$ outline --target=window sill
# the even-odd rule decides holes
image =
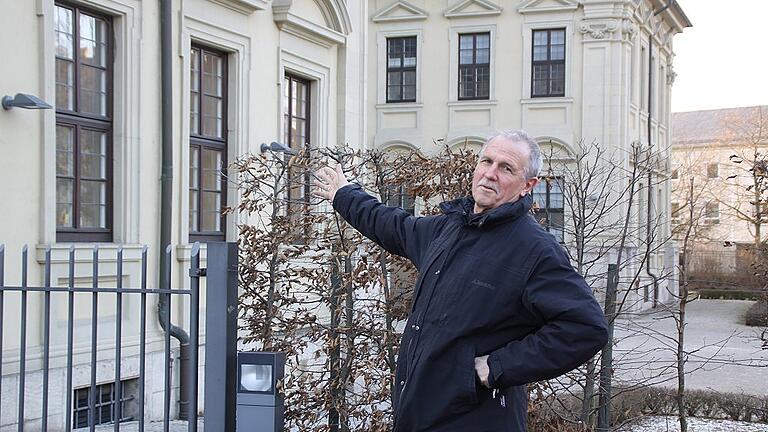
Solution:
[[[376,109],[385,109],[383,110],[389,109],[393,110],[408,109],[419,109],[423,108],[423,104],[416,102],[391,102],[389,103],[381,103],[376,105]]]
[[[529,104],[532,105],[539,104],[543,105],[548,104],[572,104],[574,101],[574,99],[570,97],[536,97],[532,98],[527,98],[521,99],[521,104],[525,105]]]
[[[494,106],[498,104],[498,101],[494,99],[477,99],[475,100],[461,100],[451,101],[447,102],[447,106],[450,107],[477,106]]]

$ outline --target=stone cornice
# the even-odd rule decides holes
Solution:
[[[330,47],[334,45],[344,45],[346,42],[346,37],[341,33],[326,27],[321,26],[300,17],[289,12],[290,6],[286,7],[281,5],[273,4],[273,17],[275,22],[281,30],[322,46],[326,47]]]
[[[263,10],[267,8],[267,0],[208,0],[221,5],[228,8],[236,11],[245,15],[249,15],[254,12],[258,10]]]

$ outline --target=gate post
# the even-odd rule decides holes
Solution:
[[[206,328],[204,417],[206,430],[228,432],[235,432],[237,361],[236,353],[237,345],[238,291],[237,281],[238,263],[237,243],[212,242],[207,244]]]

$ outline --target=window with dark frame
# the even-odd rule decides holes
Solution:
[[[227,127],[227,73],[227,54],[222,52],[198,45],[192,45],[190,55],[190,126],[189,185],[189,225],[190,241],[224,241],[226,232],[225,217],[222,210],[226,205]]]
[[[310,156],[310,115],[311,111],[310,90],[310,81],[287,73],[284,78],[283,107],[284,142],[298,154],[302,154],[305,158]],[[304,243],[310,237],[310,227],[301,225],[302,216],[309,212],[310,185],[309,171],[303,167],[294,164],[287,172],[287,199],[286,214],[292,222],[291,226],[296,227],[293,240],[297,243]],[[286,161],[291,157],[287,154]]]
[[[394,184],[395,185],[387,185],[385,192],[384,203],[388,206],[401,208],[411,215],[415,215],[415,199],[409,192],[406,186]]]
[[[417,40],[415,36],[405,37],[387,38],[387,94],[386,103],[409,102],[416,102],[416,74],[417,58],[416,54],[417,46]]]
[[[113,43],[111,18],[84,8],[56,3],[54,11],[54,26],[56,125],[56,241],[89,242],[109,242],[113,240],[112,223],[113,168],[112,157],[113,149],[112,88],[113,74],[112,55]]]
[[[672,202],[671,205],[671,218],[674,223],[679,223],[680,221],[680,210],[681,212],[680,204],[676,202]]]
[[[534,202],[537,206],[534,213],[536,220],[549,232],[553,234],[560,243],[564,243],[564,200],[562,179],[558,178],[541,178],[533,190],[532,194]]]
[[[93,425],[116,423],[116,407],[118,403],[114,383],[112,382],[95,386],[95,409],[96,413]],[[132,421],[137,413],[136,391],[138,390],[138,379],[130,379],[121,381],[120,422]],[[89,403],[91,395],[91,387],[74,389],[72,427],[76,428],[90,427],[89,412]]]
[[[709,163],[707,166],[707,178],[711,178],[710,179],[719,177],[719,167],[718,163]]]
[[[490,33],[459,34],[458,100],[468,100],[489,99],[490,95]]]
[[[532,84],[531,97],[561,97],[565,95],[565,29],[560,29],[533,30],[532,71]]]
[[[720,207],[718,202],[707,202],[705,206],[705,221],[709,223],[719,223],[720,213]]]

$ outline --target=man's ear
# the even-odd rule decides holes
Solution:
[[[536,177],[527,179],[525,188],[521,192],[521,196],[524,196],[532,192],[532,191],[536,185],[539,181],[540,180]]]

